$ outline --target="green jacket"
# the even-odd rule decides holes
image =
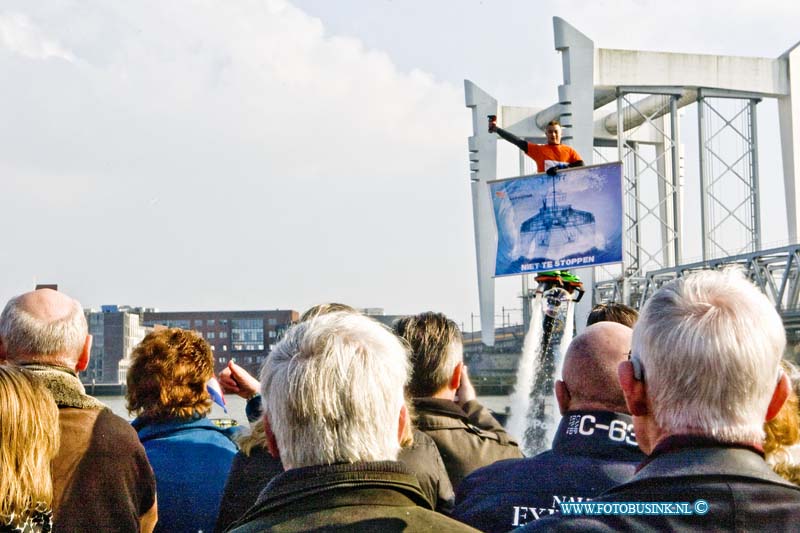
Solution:
[[[387,461],[382,462],[324,465],[291,469],[275,477],[266,487],[253,507],[228,530],[233,533],[322,531],[363,531],[386,532],[417,531],[456,532],[477,530],[431,510],[431,504],[422,492],[415,476],[402,463]]]
[[[416,428],[430,436],[436,443],[448,473],[452,485],[455,489],[465,477],[478,468],[491,464],[499,460],[522,458],[523,455],[515,441],[511,439],[504,429],[484,406],[475,400],[466,402],[462,407],[452,401],[433,398],[413,398]]]

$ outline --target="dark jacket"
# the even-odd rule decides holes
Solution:
[[[214,527],[225,482],[237,449],[230,437],[238,428],[220,429],[204,416],[191,419],[173,419],[159,422],[136,419],[131,423],[137,431],[155,473],[158,495],[158,521],[155,532],[203,531],[210,532]]]
[[[463,408],[454,402],[447,400],[431,398],[415,398],[413,401],[415,413],[415,426],[433,439],[437,446],[445,465],[453,487],[458,487],[461,480],[476,469],[502,459],[519,458],[523,456],[516,442],[512,440],[503,428],[487,409],[474,400],[465,403]]]
[[[444,464],[435,442],[428,435],[417,429],[413,430],[413,443],[408,447],[401,448],[398,457],[398,461],[406,465],[416,476],[423,492],[431,503],[435,510],[449,515],[453,509],[455,495]]]
[[[634,474],[636,467],[645,457],[636,444],[631,417],[627,415],[604,411],[568,412],[562,419],[553,441],[553,448],[531,458],[504,460],[473,472],[458,486],[456,507],[453,517],[483,531],[492,532],[503,532],[559,511],[558,501],[584,501],[630,479]]]
[[[472,528],[433,511],[427,499],[421,491],[416,478],[403,464],[391,461],[326,465],[291,469],[275,477],[262,492],[256,503],[245,516],[233,525],[231,531],[236,533],[322,531],[373,531],[377,532],[410,531],[434,531],[439,532],[474,531]]]
[[[437,511],[447,514],[452,512],[454,501],[454,492],[440,454],[433,440],[418,429],[414,429],[412,446],[401,448],[398,457],[398,461],[404,463],[417,477],[421,488]],[[262,416],[263,408],[260,395],[256,395],[246,403],[246,416],[251,423],[255,422]],[[251,504],[266,483],[265,482],[252,497]],[[250,483],[249,488],[255,488],[256,484]],[[243,459],[243,464],[247,464],[247,460]],[[264,476],[258,476],[262,481]],[[221,513],[227,512],[223,509]]]
[[[621,514],[606,516],[579,517],[574,515],[556,515],[531,523],[520,531],[695,531],[796,531],[800,520],[800,488],[782,479],[773,472],[755,449],[744,446],[731,446],[699,438],[672,437],[660,444],[635,476],[628,482],[608,491],[591,503],[652,502],[687,502],[690,514],[654,515],[633,515]],[[697,500],[707,502],[706,508]]]
[[[246,456],[241,450],[235,455],[223,492],[218,516],[215,529],[218,533],[224,531],[234,522],[243,516],[248,509],[255,503],[260,493],[273,478],[284,471],[280,458],[274,458],[264,447],[254,446]]]

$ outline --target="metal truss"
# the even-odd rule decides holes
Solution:
[[[735,265],[743,269],[748,277],[765,293],[782,317],[789,339],[794,342],[800,341],[800,244],[794,244],[789,246],[703,261],[649,272],[644,280],[639,302],[640,307],[659,288],[667,282],[699,270],[720,269]]]
[[[623,261],[625,277],[640,276],[647,271],[673,266],[680,263],[681,250],[680,245],[680,204],[677,101],[682,93],[672,90],[645,92],[641,89],[627,91],[623,86],[617,90],[617,113],[618,155],[623,164],[623,185],[625,201],[623,229],[626,246]],[[643,94],[660,95],[636,100],[634,96]],[[649,142],[635,140],[639,138],[649,138]]]
[[[758,197],[758,179],[756,106],[760,99],[744,93],[699,88],[697,97],[700,150],[700,172],[702,203],[702,251],[704,260],[756,251],[760,246],[760,220]]]

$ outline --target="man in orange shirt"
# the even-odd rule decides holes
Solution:
[[[570,146],[561,144],[562,127],[557,120],[550,121],[546,128],[547,144],[541,145],[528,142],[496,126],[496,116],[492,115],[489,118],[489,132],[497,134],[518,147],[537,163],[537,172],[547,172],[552,175],[560,168],[584,166],[584,162],[576,151]]]

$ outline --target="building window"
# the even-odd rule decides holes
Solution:
[[[276,338],[277,334],[275,330],[270,330],[268,333],[269,338],[272,339]]]
[[[211,319],[207,320],[206,321],[206,325],[210,327],[213,327],[215,324],[215,320]]]
[[[264,327],[263,320],[259,319],[233,319],[231,322],[231,336],[233,343],[233,349],[239,351],[253,351],[263,349],[264,335]]]
[[[273,325],[271,326],[277,325],[277,320],[273,318],[269,318],[271,319],[268,319],[268,325]]]
[[[245,358],[245,362],[251,364],[253,363],[253,357],[249,356]]]
[[[213,332],[207,332],[205,336],[206,336],[207,339],[214,339],[215,337],[215,333]]]
[[[219,332],[219,338],[221,339],[226,338],[228,337],[228,333],[226,331],[223,331]]]
[[[219,357],[218,360],[219,363],[225,363],[225,357]]]
[[[223,345],[222,348],[223,351],[227,351],[228,348],[227,345]]]
[[[195,319],[194,322],[194,327],[197,328],[202,327],[203,323],[203,321],[198,319]]]
[[[211,350],[214,351],[215,351],[216,347],[213,345],[211,345]]]
[[[227,319],[223,319],[219,321],[219,324],[222,326],[226,326],[228,325],[228,321]]]
[[[153,326],[159,324],[163,325],[169,328],[176,328],[183,329],[187,330],[191,328],[191,322],[188,320],[152,320],[147,322],[143,325],[152,327]]]

